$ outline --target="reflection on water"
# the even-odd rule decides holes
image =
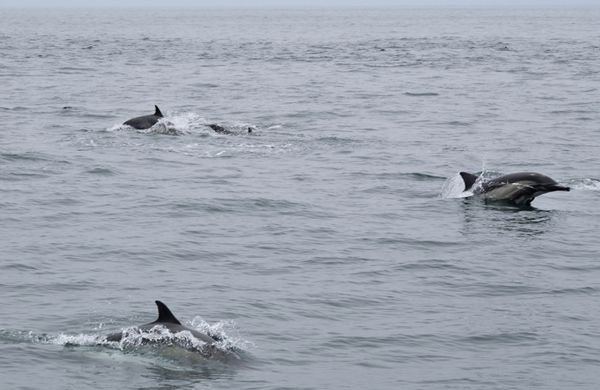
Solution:
[[[157,384],[151,387],[142,387],[145,389],[159,389],[163,390],[172,389],[187,389],[196,388],[200,383],[204,383],[208,380],[212,381],[232,378],[235,374],[235,370],[231,367],[218,362],[209,362],[205,361],[201,364],[197,364],[181,367],[169,367],[164,365],[156,364],[147,366],[148,374]]]
[[[541,210],[533,207],[519,208],[512,205],[493,203],[485,203],[470,199],[465,199],[462,203],[462,207],[464,214],[463,232],[468,235],[475,234],[481,234],[484,229],[493,232],[505,233],[507,232],[516,233],[520,236],[534,237],[544,234],[554,226],[553,219],[556,213],[554,210]]]

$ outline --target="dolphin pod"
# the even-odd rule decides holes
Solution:
[[[521,172],[504,175],[487,180],[481,180],[478,176],[465,172],[459,172],[465,184],[464,190],[470,190],[476,195],[480,195],[485,201],[500,202],[506,202],[514,204],[520,207],[528,207],[536,197],[549,192],[560,191],[570,191],[569,187],[560,185],[554,180],[547,176],[538,173],[530,172]]]
[[[141,116],[130,119],[122,124],[127,125],[139,130],[148,129],[155,125],[160,119],[164,117],[157,105],[155,105],[155,110],[154,114],[150,115]],[[224,134],[235,134],[235,132],[228,129],[218,124],[207,124],[206,126],[210,128],[217,133]],[[252,127],[247,127],[246,130],[248,133],[252,133],[253,129]]]

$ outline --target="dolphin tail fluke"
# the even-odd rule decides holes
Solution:
[[[158,308],[158,319],[154,322],[159,323],[170,323],[177,324],[181,325],[181,324],[172,313],[168,307],[163,303],[162,302],[157,300],[155,302]]]
[[[159,117],[163,117],[163,115],[157,105],[155,105],[155,111],[154,115]]]
[[[465,191],[472,187],[476,181],[477,181],[478,177],[472,174],[465,172],[461,172],[459,173],[463,180],[465,185],[464,191]]]

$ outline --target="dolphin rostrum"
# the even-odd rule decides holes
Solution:
[[[465,184],[465,191],[468,190],[472,191],[474,195],[478,195],[487,201],[512,203],[521,207],[527,207],[536,197],[549,192],[560,191],[570,191],[569,187],[560,185],[554,180],[547,176],[538,173],[530,172],[522,172],[509,174],[486,180],[480,180],[478,176],[465,172],[459,172]]]
[[[126,121],[122,124],[130,126],[136,129],[146,129],[150,128],[157,123],[160,118],[163,118],[163,115],[158,107],[155,104],[155,113],[151,115],[147,115],[133,118]]]
[[[174,334],[184,331],[188,331],[196,338],[212,346],[216,342],[222,340],[216,336],[208,335],[186,327],[176,318],[165,304],[157,300],[155,302],[158,308],[158,318],[153,322],[138,326],[137,328],[142,331],[149,331],[157,326],[161,326],[167,329]],[[120,342],[123,338],[123,331],[121,332],[113,333],[106,336],[106,340],[112,342]]]

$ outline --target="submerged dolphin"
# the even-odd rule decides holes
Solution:
[[[155,113],[151,115],[147,115],[133,118],[126,121],[122,124],[130,126],[136,129],[146,129],[150,128],[157,123],[159,119],[163,117],[163,115],[158,107],[155,104]]]
[[[167,329],[173,334],[184,331],[188,331],[196,338],[212,346],[217,341],[221,341],[218,337],[207,335],[186,327],[182,325],[180,321],[176,318],[165,304],[157,300],[155,302],[158,308],[158,318],[153,322],[138,326],[137,328],[143,331],[148,331],[157,326],[161,326]],[[123,337],[123,332],[116,333],[112,333],[105,337],[107,341],[116,342],[120,342]]]
[[[518,206],[528,206],[536,197],[549,192],[560,191],[570,191],[569,187],[560,185],[555,181],[549,177],[538,173],[530,172],[524,172],[514,173],[493,178],[489,180],[482,180],[478,182],[479,177],[470,173],[460,172],[465,185],[465,190],[471,190],[476,195],[480,195],[485,201],[505,202],[512,203]],[[477,181],[478,185],[474,185]]]
[[[231,134],[235,134],[233,131],[229,130],[222,126],[218,124],[209,124],[205,125],[207,126],[217,133],[230,135]],[[253,130],[252,127],[247,127],[247,132],[251,134]]]

